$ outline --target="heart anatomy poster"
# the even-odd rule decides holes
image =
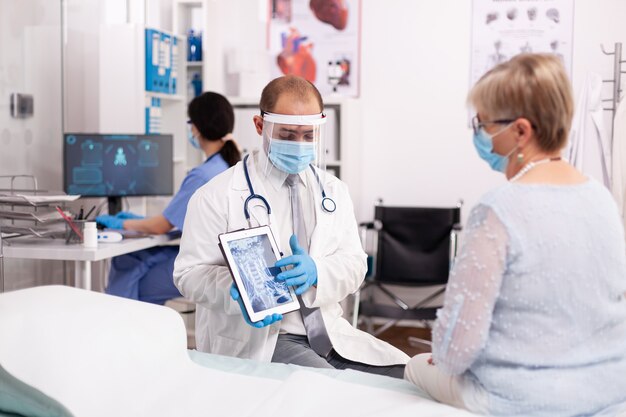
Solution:
[[[299,75],[314,83],[323,95],[336,94],[348,97],[355,97],[359,96],[360,60],[360,0],[269,0],[271,16],[268,28],[268,45],[272,61],[272,78],[287,74]]]
[[[472,86],[486,71],[520,53],[529,52],[554,54],[560,58],[571,78],[574,5],[574,0],[473,0],[472,20],[471,71],[470,81]]]

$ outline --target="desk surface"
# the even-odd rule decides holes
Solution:
[[[139,238],[125,239],[117,243],[99,243],[97,248],[86,248],[79,244],[65,244],[64,239],[51,239],[47,240],[39,239],[12,239],[2,247],[5,258],[80,261],[98,261],[140,250],[162,245],[172,243],[172,238],[168,235],[156,235],[151,237]]]

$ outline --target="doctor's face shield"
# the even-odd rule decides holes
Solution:
[[[265,150],[269,161],[263,169],[267,176],[273,168],[289,174],[297,174],[307,169],[312,165],[318,168],[323,172],[326,168],[325,161],[325,155],[324,126],[326,122],[326,116],[322,113],[307,115],[286,115],[262,112],[263,122],[263,129],[262,133]]]

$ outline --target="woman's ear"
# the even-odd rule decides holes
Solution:
[[[257,115],[256,115],[254,116],[253,117],[253,122],[255,126],[256,130],[259,135],[262,135],[263,125],[263,119],[261,116]]]
[[[533,129],[531,122],[527,119],[523,118],[518,118],[514,123],[514,131],[516,134],[516,139],[518,143],[518,146],[523,147],[527,145],[534,134]]]

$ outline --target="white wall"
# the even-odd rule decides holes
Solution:
[[[32,174],[37,176],[41,189],[62,190],[62,145],[63,123],[66,130],[81,131],[98,131],[98,125],[98,64],[97,37],[100,23],[127,18],[125,0],[65,0],[62,5],[61,0],[0,0],[0,175]],[[61,283],[72,273],[72,267],[56,261],[30,261],[15,259],[5,259],[6,290],[44,284]],[[34,97],[34,118],[14,119],[9,116],[8,96],[12,92],[31,93]],[[62,85],[62,57],[65,70]],[[68,30],[62,31],[62,18]],[[95,268],[95,275],[100,277],[99,268]],[[86,201],[85,207],[97,201]],[[0,188],[8,185],[3,181]]]
[[[471,17],[471,0],[416,1],[412,0],[363,0],[362,71],[361,97],[363,112],[363,166],[361,187],[355,194],[360,218],[372,216],[371,207],[379,196],[389,205],[450,205],[460,198],[465,200],[465,215],[485,191],[503,182],[500,175],[491,172],[488,166],[477,157],[472,144],[465,101],[469,81]],[[612,58],[602,55],[599,43],[612,44],[617,41],[626,42],[626,2],[622,0],[577,0],[575,20],[573,80],[575,92],[579,89],[586,71],[593,70],[608,78],[612,75]]]
[[[75,132],[92,133],[100,131],[99,108],[99,79],[100,75],[99,46],[99,36],[101,24],[117,24],[126,23],[127,17],[127,9],[126,0],[65,0],[64,21],[65,29],[63,38],[64,92],[64,132]]]
[[[167,0],[145,0],[145,6],[146,10],[145,23],[147,27],[157,28],[161,30],[171,32],[173,28],[172,14],[173,12],[173,1]],[[137,23],[144,23],[142,22],[134,22]]]
[[[61,145],[61,12],[60,1],[40,0],[0,0],[0,175],[31,174],[38,178],[40,188],[58,190],[63,186],[60,171]],[[63,282],[63,264],[48,262],[35,262],[5,258],[5,289],[10,289],[54,282]],[[9,114],[9,95],[14,92],[32,94],[34,99],[34,116],[26,119],[14,119]],[[31,182],[20,182],[15,186],[30,187]],[[0,188],[7,188],[10,183],[1,180]]]
[[[267,8],[268,2],[264,0],[204,0],[205,16],[203,31],[203,49],[205,65],[203,71],[203,87],[205,91],[216,91],[228,96],[256,97],[260,96],[260,91],[269,80],[269,56],[266,51],[266,30]],[[225,77],[225,72],[241,72],[241,74],[229,74]]]
[[[60,148],[53,145],[61,130],[61,101],[60,3],[41,0],[19,2],[21,7],[16,7],[18,2],[14,0],[0,0],[0,175],[17,174],[37,174],[41,187],[57,189],[61,189],[61,178],[53,175],[55,168],[49,165],[50,157],[56,157],[60,160]],[[34,116],[26,119],[14,119],[9,114],[9,95],[14,92],[32,94],[34,98]],[[0,184],[1,189],[6,184]]]
[[[460,197],[468,202],[476,200],[480,191],[497,182],[497,177],[486,170],[478,159],[474,158],[464,102],[468,85],[469,65],[470,1],[446,0],[434,2],[393,0],[382,2],[364,0],[363,4],[362,23],[362,62],[361,97],[363,113],[363,167],[361,189],[355,192],[360,218],[372,217],[375,200],[381,197],[386,205],[453,205]],[[393,22],[393,28],[388,25],[379,22]]]

